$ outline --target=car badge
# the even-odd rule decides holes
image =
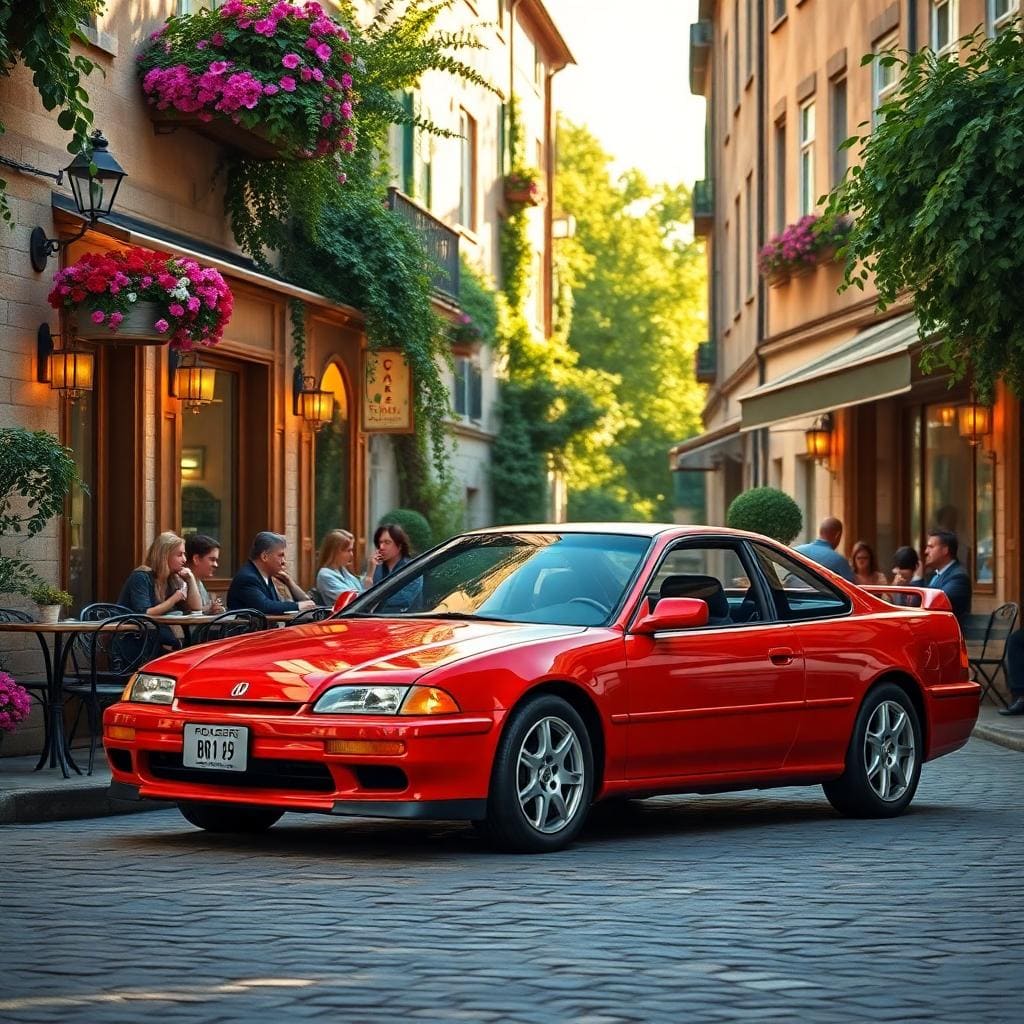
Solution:
[[[236,697],[241,697],[248,691],[250,684],[246,681],[241,681],[232,688],[230,692],[231,696]]]

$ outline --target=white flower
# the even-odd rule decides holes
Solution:
[[[133,292],[127,293],[127,298],[129,302],[133,303],[137,301],[137,293]]]
[[[187,276],[183,276],[178,279],[178,286],[181,288],[187,288],[190,282],[190,280]]]

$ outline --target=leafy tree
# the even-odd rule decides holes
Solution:
[[[913,296],[922,339],[936,338],[923,354],[924,369],[949,368],[956,380],[970,374],[980,399],[990,401],[996,379],[1002,376],[1018,395],[1024,394],[1024,291],[1020,286],[1024,247],[1024,126],[1019,115],[1024,94],[1024,48],[1019,27],[1010,28],[991,40],[972,35],[961,41],[959,59],[940,58],[927,49],[912,55],[892,53],[864,58],[900,68],[901,80],[894,98],[879,109],[873,131],[847,141],[847,147],[861,143],[861,158],[827,200],[829,215],[851,215],[854,223],[846,245],[845,286],[863,287],[873,273],[881,310],[909,291]]]
[[[71,41],[86,42],[80,27],[89,17],[102,11],[106,0],[0,0],[0,77],[7,77],[20,59],[33,73],[33,84],[38,91],[46,111],[62,108],[57,120],[61,128],[74,134],[67,151],[74,154],[89,151],[89,134],[93,120],[88,95],[80,81],[98,66],[82,54],[71,56],[70,47]],[[0,178],[0,217],[12,224],[12,217],[6,198],[6,181]],[[4,133],[4,124],[0,120],[0,136]]]
[[[802,514],[798,505],[789,495],[775,488],[764,486],[747,490],[739,495],[731,502],[726,515],[726,523],[730,528],[763,534],[788,545],[797,536],[802,526]]]
[[[561,120],[558,129],[559,164],[556,191],[558,211],[576,217],[576,235],[559,243],[556,335],[566,336],[582,368],[592,372],[588,382],[593,400],[606,411],[598,424],[570,445],[566,462],[570,518],[588,518],[592,509],[617,518],[670,518],[672,504],[667,452],[672,444],[699,431],[703,393],[693,376],[695,346],[706,337],[704,260],[700,247],[687,236],[691,197],[683,186],[653,186],[635,169],[613,181],[609,166],[611,158],[587,128]]]

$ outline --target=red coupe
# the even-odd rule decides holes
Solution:
[[[887,588],[861,590],[765,537],[719,529],[674,526],[565,524],[483,530],[454,538],[411,562],[328,621],[249,635],[181,650],[147,664],[104,717],[104,741],[117,796],[174,800],[190,823],[215,831],[257,831],[271,826],[286,810],[362,816],[472,820],[501,848],[535,852],[560,849],[575,838],[595,800],[818,783],[836,810],[855,816],[893,816],[910,805],[925,762],[963,746],[979,713],[979,687],[969,679],[966,648],[944,593],[907,589],[924,608],[900,607],[884,600]]]

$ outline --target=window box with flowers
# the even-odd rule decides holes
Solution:
[[[48,299],[53,308],[67,312],[72,320],[71,330],[76,337],[101,341],[124,341],[159,344],[170,341],[171,347],[185,352],[196,346],[213,346],[220,341],[233,309],[233,295],[219,272],[189,259],[136,247],[123,251],[88,253],[56,274]]]
[[[451,345],[453,350],[458,353],[471,355],[479,352],[483,344],[483,332],[479,326],[468,313],[462,312],[457,317],[450,330]]]
[[[771,238],[760,250],[758,258],[759,272],[771,287],[779,286],[794,276],[802,276],[814,270],[817,266],[834,258],[837,249],[842,243],[849,230],[849,225],[845,220],[829,224],[814,214],[809,214]]]
[[[359,71],[348,30],[329,16],[317,2],[289,3],[266,0],[230,0],[216,9],[169,17],[137,57],[143,90],[156,126],[187,126],[258,159],[313,159],[332,154],[346,155],[355,149],[356,138],[353,120],[355,103],[354,76]]]
[[[513,204],[536,206],[541,204],[545,200],[539,179],[539,173],[531,169],[522,169],[508,173],[504,180],[504,194],[506,202]]]

